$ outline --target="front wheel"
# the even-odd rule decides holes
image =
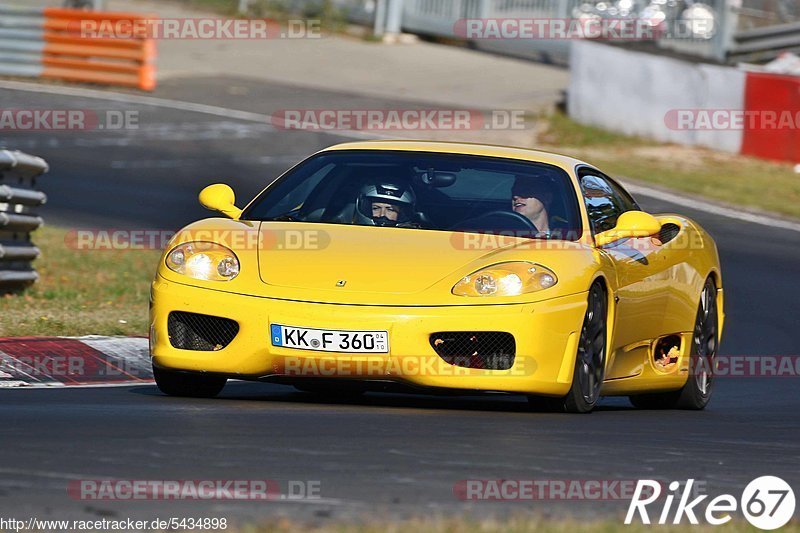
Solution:
[[[589,291],[587,309],[582,326],[571,388],[566,396],[559,398],[528,397],[529,402],[536,408],[551,411],[558,411],[572,413],[588,413],[592,411],[600,396],[600,391],[604,378],[606,357],[607,313],[607,296],[601,283],[594,283]]]
[[[686,383],[681,390],[672,392],[631,396],[630,401],[636,407],[646,409],[678,409],[701,410],[705,408],[711,398],[713,379],[713,372],[718,345],[718,314],[716,296],[716,287],[713,280],[708,278],[701,293],[693,334],[690,359],[690,372]]]
[[[173,371],[159,368],[154,366],[153,369],[154,378],[159,389],[164,393],[171,396],[202,398],[211,398],[217,396],[225,386],[227,378],[216,376],[210,376],[199,374]]]

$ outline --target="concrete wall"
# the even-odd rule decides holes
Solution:
[[[660,141],[702,146],[737,153],[741,150],[743,133],[739,130],[686,130],[668,126],[667,113],[689,109],[707,109],[744,110],[745,73],[732,67],[698,64],[619,48],[589,41],[572,41],[568,108],[570,116],[579,122],[627,134],[653,138]]]

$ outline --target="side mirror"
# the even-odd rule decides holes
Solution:
[[[232,219],[238,220],[243,211],[235,206],[235,194],[232,188],[225,184],[214,184],[206,187],[199,194],[199,201],[205,208],[219,212]]]
[[[661,224],[653,215],[640,211],[629,211],[624,213],[618,218],[616,226],[609,230],[600,233],[595,236],[596,246],[600,247],[621,239],[630,238],[648,237],[657,234],[661,228]]]

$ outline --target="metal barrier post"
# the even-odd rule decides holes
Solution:
[[[381,36],[385,33],[386,11],[386,0],[377,0],[376,2],[374,20],[374,28],[373,32],[375,36]]]
[[[401,34],[403,7],[403,0],[388,0],[387,18],[386,29],[386,33],[391,34]]]
[[[726,61],[729,53],[733,45],[733,38],[738,26],[738,11],[735,3],[723,0],[718,11],[718,32],[713,38],[713,54],[714,58],[722,62]],[[738,2],[739,6],[742,2]]]
[[[570,17],[569,2],[565,1],[558,2],[558,10],[557,17],[561,19],[566,19]]]
[[[480,0],[478,10],[478,17],[484,19],[490,18],[491,4],[492,0]]]

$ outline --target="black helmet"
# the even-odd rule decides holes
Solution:
[[[363,186],[356,201],[356,214],[358,223],[366,225],[393,226],[410,222],[414,216],[416,201],[416,196],[410,185],[390,180],[372,182]],[[380,203],[387,203],[398,207],[398,217],[396,221],[390,220],[386,217],[373,218],[372,207],[375,202]]]

